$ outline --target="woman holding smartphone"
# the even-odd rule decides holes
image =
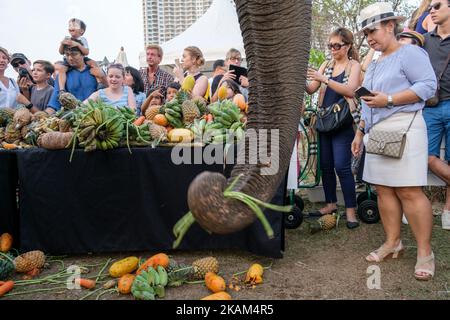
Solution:
[[[362,119],[352,146],[353,155],[361,153],[363,140],[366,146],[372,131],[393,131],[404,130],[406,134],[406,145],[401,159],[392,158],[382,155],[367,153],[365,160],[364,181],[375,185],[378,197],[378,206],[386,236],[384,244],[365,258],[369,262],[380,262],[390,257],[397,258],[405,249],[401,240],[401,223],[403,211],[406,216],[417,241],[417,262],[414,275],[417,280],[430,280],[434,275],[435,270],[434,257],[431,246],[431,237],[433,224],[431,204],[423,192],[421,187],[427,184],[427,164],[428,156],[427,129],[422,113],[425,101],[434,95],[437,85],[436,77],[426,52],[417,46],[406,44],[401,46],[396,37],[399,22],[405,18],[396,15],[389,3],[380,2],[371,5],[361,11],[360,18],[361,30],[366,37],[370,47],[382,53],[379,59],[369,65],[363,84],[374,96],[362,96]]]
[[[328,133],[319,133],[322,177],[323,186],[327,205],[318,211],[310,213],[310,216],[320,216],[337,212],[337,200],[336,189],[337,185],[336,174],[338,175],[344,196],[346,209],[347,226],[350,230],[358,227],[359,223],[356,218],[356,199],[355,182],[351,168],[351,145],[355,134],[352,123],[336,132]],[[332,60],[324,62],[319,71],[308,69],[308,83],[306,88],[307,94],[313,94],[321,88],[320,100],[324,102],[318,108],[329,107],[345,97],[353,98],[355,90],[359,87],[361,70],[357,52],[353,44],[353,34],[348,29],[339,28],[330,34],[328,46],[332,55]]]

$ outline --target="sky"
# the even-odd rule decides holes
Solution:
[[[14,0],[10,1],[0,0],[0,46],[6,48],[11,54],[17,52],[24,53],[31,61],[42,59],[53,62],[63,59],[58,52],[59,44],[64,37],[68,35],[68,22],[70,18],[76,17],[84,21],[87,26],[85,37],[89,41],[90,51],[90,58],[101,62],[105,56],[112,62],[117,56],[122,45],[126,50],[129,65],[139,68],[139,53],[143,51],[144,47],[142,0]],[[12,77],[15,73],[10,65],[5,75]]]

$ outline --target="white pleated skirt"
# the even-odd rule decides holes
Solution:
[[[366,154],[363,180],[371,184],[392,187],[414,187],[427,185],[428,157],[428,145],[427,128],[421,111],[419,111],[407,135],[405,148],[402,159],[398,159],[372,154]],[[407,129],[414,116],[414,113],[398,113],[391,116],[387,119],[375,125],[374,129],[385,131]],[[367,146],[369,135],[365,134],[364,143]]]

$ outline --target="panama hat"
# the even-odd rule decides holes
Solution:
[[[386,2],[378,2],[368,6],[362,10],[361,10],[360,14],[358,18],[358,24],[360,28],[358,33],[362,33],[365,29],[373,29],[373,27],[381,22],[391,20],[396,20],[399,22],[405,21],[403,20],[407,19],[403,16],[399,16],[394,13],[393,9],[391,4]]]

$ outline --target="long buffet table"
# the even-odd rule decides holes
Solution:
[[[171,250],[174,239],[172,227],[188,210],[186,196],[190,182],[202,171],[229,172],[231,168],[220,165],[175,165],[171,160],[172,148],[132,149],[132,155],[126,148],[103,152],[85,153],[79,149],[74,153],[73,163],[69,163],[70,151],[48,151],[40,149],[22,150],[15,152],[0,151],[0,232],[11,232],[20,240],[20,251],[41,250],[51,254],[77,254],[134,251],[156,251]],[[179,250],[228,249],[241,249],[260,255],[281,259],[284,248],[284,231],[282,214],[268,211],[266,215],[275,230],[275,239],[268,239],[259,221],[242,232],[226,236],[209,235],[196,224],[190,229]],[[273,203],[283,204],[285,186],[281,186]],[[19,184],[19,210],[16,205],[16,189]]]

